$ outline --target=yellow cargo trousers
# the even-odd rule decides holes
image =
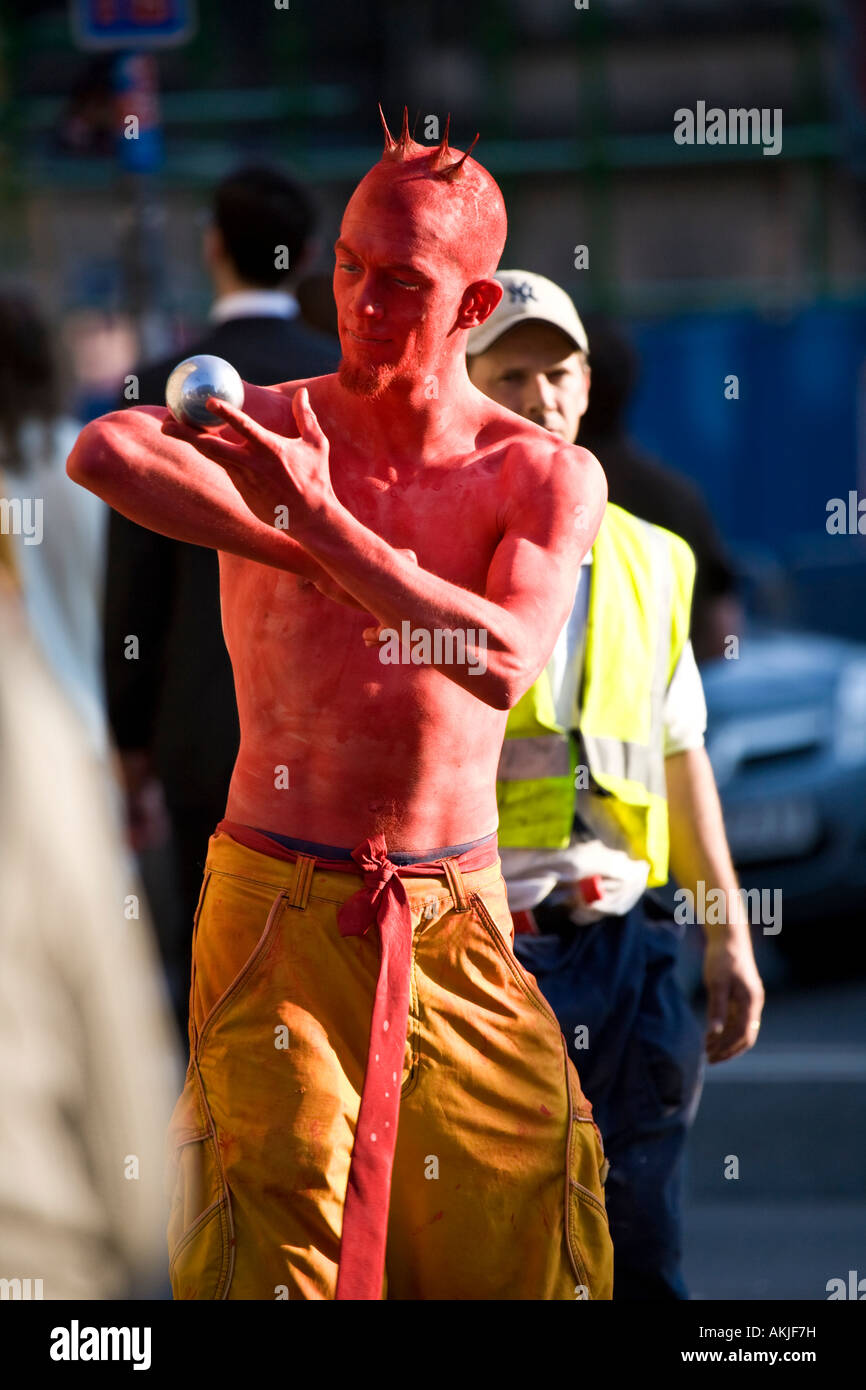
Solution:
[[[175,1299],[333,1299],[341,1248],[341,1220],[371,1033],[371,1014],[379,969],[377,932],[345,937],[337,929],[337,910],[363,884],[361,874],[336,872],[303,855],[286,863],[218,833],[212,837],[195,921],[190,1006],[190,1063],[168,1134],[169,1250],[171,1284]],[[391,1189],[382,1298],[413,1300],[610,1299],[612,1288],[612,1252],[602,1192],[606,1167],[601,1141],[553,1012],[512,951],[512,926],[498,860],[485,870],[403,880],[412,918],[411,988]]]

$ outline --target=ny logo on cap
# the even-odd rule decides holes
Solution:
[[[527,281],[509,284],[506,286],[512,303],[519,302],[524,303],[530,300],[537,300],[532,285]]]

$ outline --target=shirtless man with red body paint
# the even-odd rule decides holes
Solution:
[[[543,669],[571,606],[580,562],[593,541],[607,501],[604,475],[595,458],[498,406],[470,384],[465,365],[465,333],[492,313],[502,290],[492,278],[505,240],[505,212],[497,185],[479,164],[447,146],[427,149],[409,140],[405,122],[399,141],[386,134],[385,154],[352,194],[342,221],[333,277],[343,359],[337,375],[262,389],[246,384],[243,412],[213,399],[209,406],[226,421],[219,431],[202,434],[175,423],[166,410],[140,406],[105,416],[85,427],[67,464],[70,476],[144,527],[219,551],[223,624],[236,684],[242,740],[227,802],[227,822],[350,852],[364,836],[383,835],[389,852],[432,859],[431,847],[457,849],[491,835],[497,824],[495,779],[506,714]],[[416,630],[484,631],[487,669],[470,664],[383,664],[376,629],[399,629],[405,620]],[[278,509],[288,507],[289,531],[274,527]],[[288,789],[275,785],[279,765],[288,766]]]

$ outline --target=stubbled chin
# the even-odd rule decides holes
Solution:
[[[367,364],[351,363],[343,359],[339,365],[338,376],[341,385],[351,393],[370,399],[380,396],[387,390],[397,373],[397,366],[390,364]]]

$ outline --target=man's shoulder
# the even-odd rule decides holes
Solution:
[[[528,468],[546,470],[562,463],[598,467],[598,462],[588,450],[576,444],[570,444],[546,429],[488,400],[484,431],[485,442],[501,452],[503,463],[515,468]]]
[[[544,429],[525,422],[531,428],[514,431],[503,446],[502,478],[509,489],[525,494],[528,490],[543,487],[564,497],[571,496],[582,501],[597,493],[606,500],[607,486],[602,467],[596,457],[582,446],[569,443]]]
[[[504,515],[519,516],[555,514],[570,514],[582,523],[588,518],[593,536],[603,513],[607,498],[607,486],[603,469],[594,455],[580,445],[571,444],[532,422],[499,407],[499,413],[490,417],[488,437],[499,460],[498,488],[501,501],[506,507]]]

